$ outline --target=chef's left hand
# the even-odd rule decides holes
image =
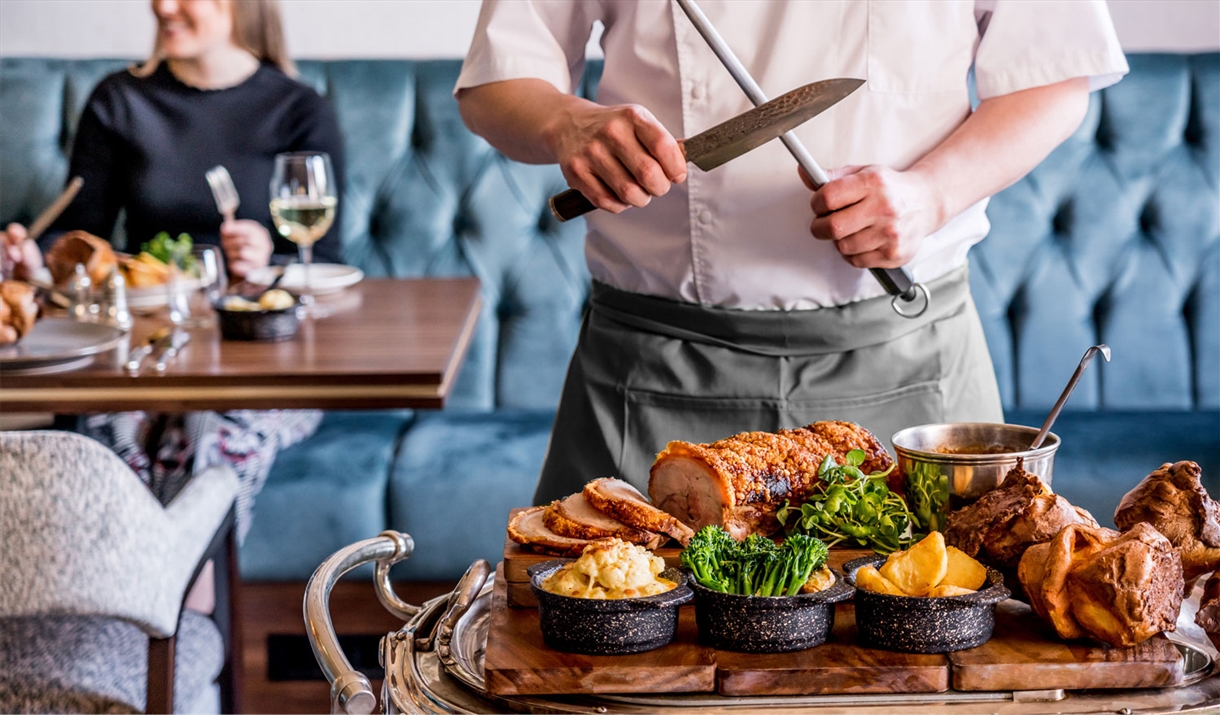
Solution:
[[[877,165],[844,167],[827,172],[831,180],[813,194],[811,204],[815,217],[811,224],[811,232],[815,238],[834,241],[837,249],[851,265],[861,268],[895,268],[905,265],[914,257],[923,239],[944,224],[942,201],[934,186],[915,171],[904,172]],[[814,185],[802,169],[801,178],[811,190]]]

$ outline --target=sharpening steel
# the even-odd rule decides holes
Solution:
[[[767,102],[767,97],[699,7],[694,0],[677,0],[678,4],[730,74],[755,106]],[[895,311],[904,317],[914,318],[923,314],[930,304],[930,294],[922,284],[915,284],[909,271],[904,267],[894,269],[874,268],[868,269],[893,298],[891,303]],[[818,188],[829,181],[829,177],[813,158],[797,137],[790,131],[780,137],[785,146]],[[913,303],[918,297],[923,294],[923,306],[917,310],[909,312],[901,305]]]

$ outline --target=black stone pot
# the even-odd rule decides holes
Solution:
[[[213,305],[217,316],[219,330],[223,338],[231,340],[264,341],[281,341],[291,339],[297,333],[299,326],[298,304],[285,309],[248,311],[236,310],[225,310],[222,299]]]
[[[692,576],[690,582],[695,594],[696,619],[699,631],[700,642],[718,649],[755,653],[777,653],[807,649],[822,644],[830,633],[834,620],[834,604],[850,598],[854,590],[839,574],[834,573],[835,583],[821,592],[791,596],[762,597],[723,593],[702,587]]]
[[[528,567],[531,590],[538,599],[540,623],[544,641],[548,647],[560,651],[596,655],[617,655],[644,652],[666,645],[673,639],[677,625],[679,607],[694,598],[691,589],[686,583],[685,575],[675,569],[667,569],[660,576],[677,583],[677,587],[667,592],[647,597],[603,600],[564,596],[544,590],[541,585],[551,574],[571,560],[552,560]]]
[[[897,596],[857,589],[855,599],[857,629],[860,643],[868,647],[911,653],[941,653],[967,649],[983,644],[991,638],[994,627],[994,606],[1011,596],[1002,576],[996,569],[988,568],[985,586],[974,593],[949,597],[919,597]],[[869,556],[850,561],[843,566],[848,579],[854,586],[856,572],[867,564],[879,568],[887,559],[883,556]]]

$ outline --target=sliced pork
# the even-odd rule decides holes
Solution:
[[[800,501],[817,482],[818,468],[828,454],[841,464],[850,450],[858,449],[865,452],[866,460],[860,467],[866,474],[884,471],[892,465],[892,460],[878,440],[864,428],[849,422],[828,421],[778,433],[747,432],[709,444],[695,444],[678,441],[670,442],[658,456],[650,472],[649,495],[653,504],[696,530],[710,523],[721,526],[739,540],[753,533],[771,534],[780,527],[774,515],[786,500]]]
[[[563,557],[578,557],[590,540],[567,537],[555,533],[546,526],[543,518],[546,507],[535,507],[518,512],[508,523],[507,532],[510,539],[535,551]]]
[[[655,507],[637,490],[627,482],[614,478],[600,478],[586,484],[583,494],[587,502],[596,509],[631,527],[645,531],[664,534],[677,540],[685,546],[694,535],[694,531],[672,515]]]
[[[604,538],[616,538],[652,549],[659,547],[665,538],[656,533],[632,527],[592,507],[586,499],[582,491],[561,499],[544,508],[543,522],[552,532],[565,537],[589,540]]]

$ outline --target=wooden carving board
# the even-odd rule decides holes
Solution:
[[[1088,641],[1065,642],[1024,603],[1009,600],[997,605],[995,631],[992,639],[978,648],[949,653],[952,670],[952,688],[966,691],[1135,688],[1172,686],[1183,682],[1184,664],[1180,651],[1161,633],[1134,647],[1116,648]]]
[[[536,609],[512,609],[507,606],[507,584],[499,570],[493,589],[492,611],[484,662],[486,684],[489,692],[496,695],[528,695],[589,693],[666,693],[713,692],[716,684],[716,667],[713,649],[699,645],[693,607],[680,609],[678,630],[673,642],[656,650],[633,655],[597,656],[564,653],[548,648],[543,641]]]

